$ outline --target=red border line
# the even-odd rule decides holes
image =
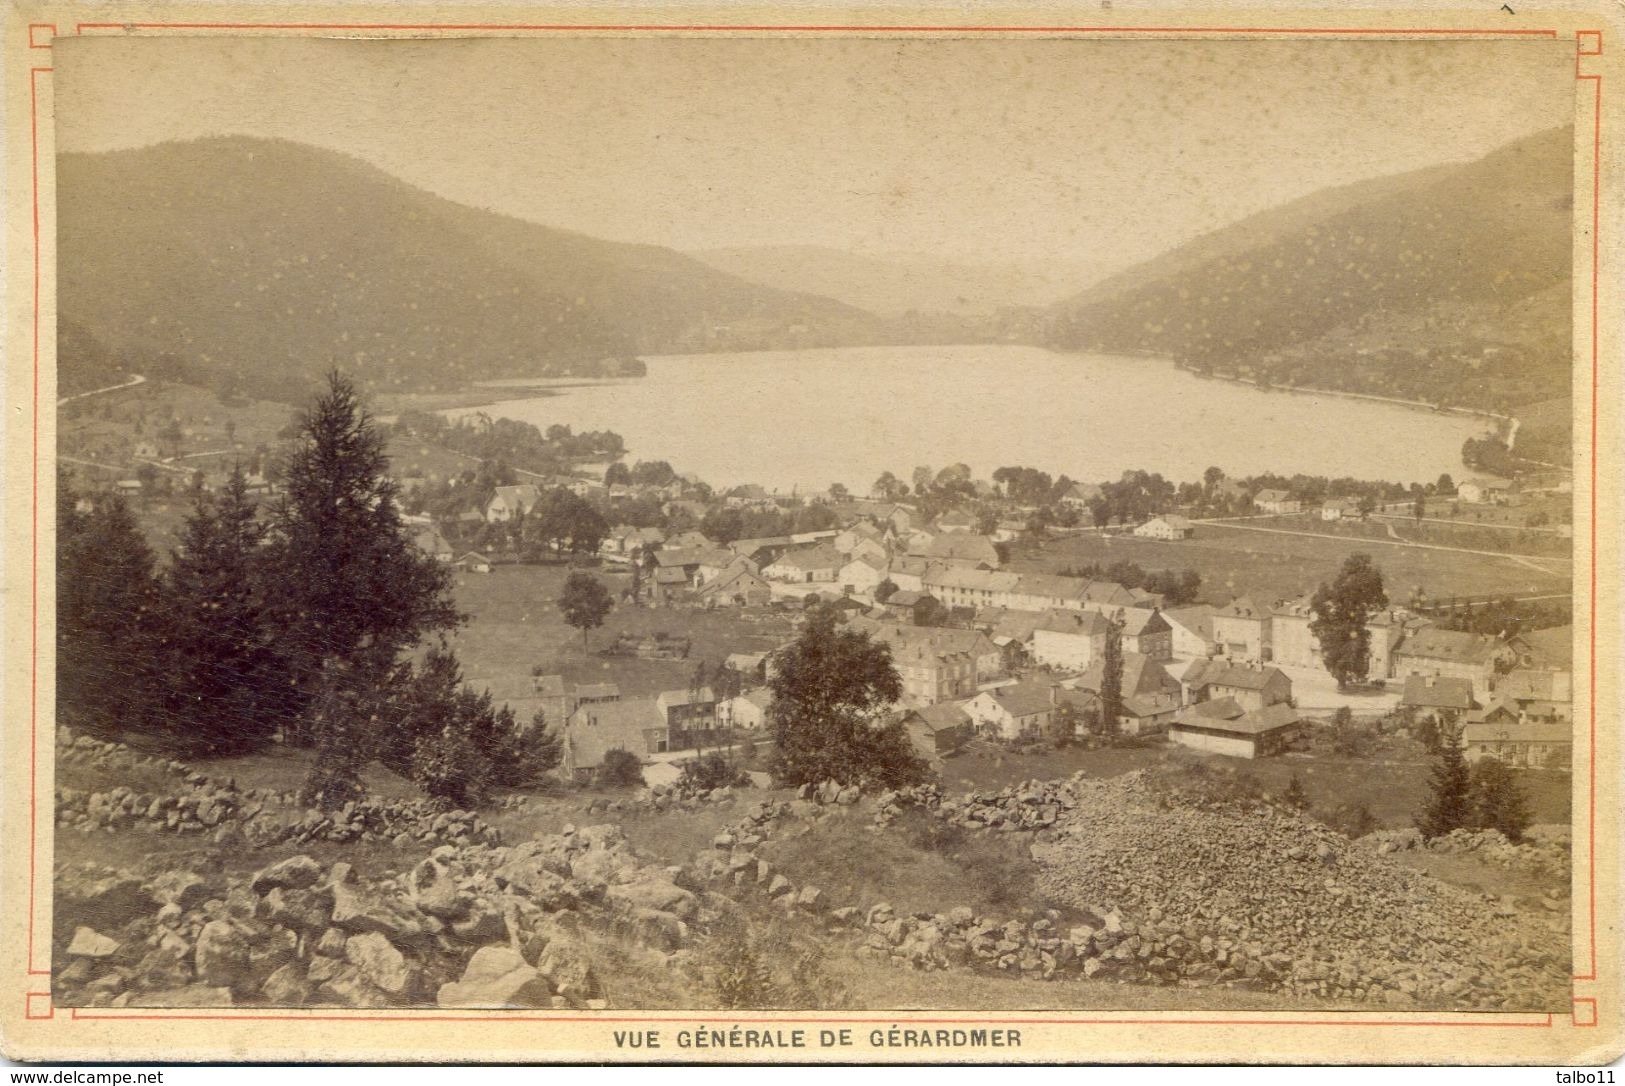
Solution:
[[[38,721],[37,711],[39,518],[39,375],[41,263],[40,240],[38,128],[38,74],[53,72],[51,67],[30,68],[31,117],[30,122],[32,182],[33,283],[32,406],[31,518],[32,522],[30,582],[31,606],[30,732],[29,879],[30,887],[28,916],[27,969],[29,975],[49,975],[50,970],[35,968],[35,906],[37,831]]]
[[[758,25],[709,24],[422,24],[312,23],[146,23],[78,22],[75,32],[81,34],[87,29],[329,30],[522,31],[619,31],[623,32],[678,31],[840,32],[1033,33],[1144,33],[1165,35],[1218,33],[1225,34],[1349,36],[1375,35],[1388,36],[1558,37],[1557,30],[1517,28],[1497,29],[1407,28],[1324,28],[1088,26],[819,25],[764,24]]]
[[[628,24],[624,25],[548,24],[82,23],[76,24],[76,35],[89,29],[513,31],[774,32],[1094,33],[1180,35],[1223,34],[1254,36],[1527,37],[1558,38],[1556,29],[1500,29],[1027,26],[941,26]],[[1597,977],[1596,918],[1596,715],[1597,467],[1600,354],[1599,350],[1600,218],[1602,75],[1584,75],[1576,58],[1576,79],[1594,81],[1591,350],[1592,354],[1590,500],[1590,761],[1588,767],[1588,847],[1590,971],[1572,979],[1593,982]],[[49,976],[51,970],[34,968],[35,930],[33,907],[37,891],[38,665],[39,452],[40,238],[38,147],[38,74],[54,71],[51,67],[30,68],[33,261],[33,411],[30,724],[30,798],[28,974]],[[556,1022],[755,1021],[769,1022],[884,1021],[843,1019],[729,1019],[501,1017],[489,1018],[331,1015],[82,1015],[74,1008],[73,1019],[132,1020],[404,1021],[425,1022],[494,1021]],[[1544,1022],[1340,1021],[1282,1019],[1177,1020],[1161,1019],[1007,1020],[1014,1024],[1336,1025],[1550,1027],[1552,1014]],[[1576,30],[1576,57],[1602,55],[1602,30]],[[980,1019],[911,1019],[916,1022],[969,1023],[1003,1021]],[[1581,44],[1595,38],[1595,50]]]
[[[1588,821],[1588,930],[1590,963],[1588,972],[1574,975],[1574,980],[1593,981],[1597,979],[1596,892],[1596,773],[1597,727],[1596,691],[1597,635],[1596,630],[1598,469],[1597,465],[1600,368],[1599,333],[1600,209],[1602,121],[1602,74],[1586,75],[1580,71],[1580,56],[1596,56],[1602,53],[1602,30],[1576,32],[1576,80],[1594,82],[1593,149],[1593,210],[1591,226],[1592,299],[1591,308],[1591,453],[1589,469],[1590,483],[1590,579],[1591,619],[1589,633],[1589,743],[1587,811]],[[1595,51],[1584,50],[1580,43],[1594,36],[1596,43]]]
[[[28,25],[28,35],[29,49],[50,49],[52,44],[48,37],[47,43],[40,44],[35,41],[34,30],[39,29],[49,29],[51,38],[57,35],[57,26],[53,23],[33,23]]]
[[[472,1022],[589,1023],[778,1024],[847,1024],[902,1026],[922,1024],[1071,1026],[1076,1025],[1173,1025],[1226,1027],[1255,1025],[1505,1028],[1552,1028],[1556,1015],[1548,1011],[1543,1020],[1495,1021],[1403,1020],[1390,1019],[1345,1021],[1317,1019],[1257,1018],[1252,1019],[1034,1018],[855,1018],[835,1015],[815,1018],[710,1018],[658,1016],[537,1016],[513,1014],[466,1016],[427,1011],[423,1015],[309,1014],[293,1011],[283,1014],[108,1014],[84,1013],[73,1007],[71,1017],[76,1020],[125,1021],[168,1020],[212,1021],[268,1021],[287,1022],[312,1021],[418,1022],[453,1025]],[[1486,1012],[1486,1017],[1503,1017],[1496,1012]]]

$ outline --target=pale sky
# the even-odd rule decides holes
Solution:
[[[640,38],[548,38],[413,42],[210,38],[58,39],[55,45],[58,146],[64,151],[100,150],[227,133],[286,138],[349,152],[435,194],[601,237],[691,249],[758,244],[813,244],[871,252],[924,252],[977,262],[1065,260],[1113,270],[1255,212],[1327,186],[1481,155],[1505,142],[1573,119],[1572,42],[1271,41],[1267,42]]]

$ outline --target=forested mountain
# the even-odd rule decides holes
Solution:
[[[667,248],[610,242],[454,203],[407,184],[356,158],[300,144],[241,137],[224,137],[104,153],[58,157],[59,303],[71,373],[101,368],[93,351],[75,358],[76,344],[98,343],[116,359],[163,358],[198,382],[225,383],[262,398],[297,398],[315,375],[336,364],[372,388],[446,388],[471,379],[617,372],[641,352],[763,348],[875,342],[882,336],[875,318],[850,305],[746,282]]]
[[[1089,288],[1050,309],[1043,318],[1042,341],[1057,348],[1169,354],[1195,369],[1269,383],[1321,386],[1499,410],[1569,394],[1573,130],[1565,127],[1521,139],[1469,164],[1434,168],[1321,192],[1214,232]]]

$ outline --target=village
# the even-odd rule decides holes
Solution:
[[[946,758],[977,738],[1005,743],[1057,738],[1080,739],[1103,730],[1135,737],[1160,736],[1189,748],[1248,758],[1276,755],[1301,744],[1310,718],[1349,704],[1372,716],[1399,710],[1460,720],[1470,757],[1492,753],[1515,765],[1558,769],[1568,764],[1571,684],[1567,627],[1511,638],[1434,628],[1430,620],[1396,606],[1371,618],[1367,697],[1339,697],[1311,632],[1308,599],[1165,607],[1160,595],[1107,581],[1002,571],[996,537],[977,535],[972,518],[951,511],[917,528],[911,510],[891,503],[851,503],[857,518],[837,529],[718,545],[691,530],[664,541],[656,529],[613,529],[604,546],[608,562],[645,565],[651,574],[635,606],[742,610],[816,604],[838,608],[852,626],[889,646],[905,690],[897,711],[922,754]],[[766,726],[773,651],[729,655],[741,692],[725,698],[708,687],[621,699],[612,684],[592,684],[567,693],[559,676],[538,678],[551,700],[551,718],[565,721],[566,774],[583,780],[612,748],[648,757],[718,744],[719,733],[758,732]],[[1106,643],[1115,636],[1122,650],[1122,712],[1109,724],[1098,720]],[[1186,519],[1175,515],[1154,517],[1132,531],[1144,538],[1179,538],[1194,530]],[[504,519],[536,499],[533,487],[499,489],[490,511]],[[489,559],[463,557],[464,570],[490,572]],[[450,554],[433,532],[422,543]],[[748,491],[725,500],[761,501]]]

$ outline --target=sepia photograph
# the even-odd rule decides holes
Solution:
[[[1487,1016],[1569,1021],[1579,975],[1597,976],[1596,805],[1595,756],[1596,642],[1596,385],[1593,133],[1573,35],[1475,38],[598,33],[398,39],[61,25],[49,41],[50,308],[37,531],[49,668],[37,671],[41,919],[28,933],[53,1014],[400,1011],[693,1014],[687,1057],[802,1059],[768,1012],[899,1014],[859,1040],[915,1060],[1018,1058],[1020,1012]],[[660,1059],[636,1033],[603,1030],[609,1058]]]

